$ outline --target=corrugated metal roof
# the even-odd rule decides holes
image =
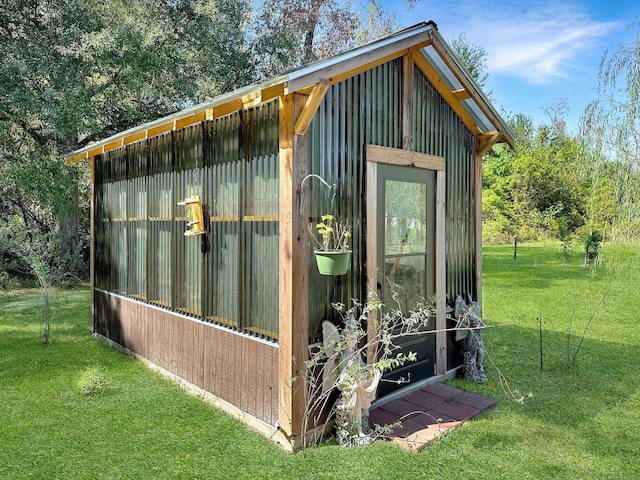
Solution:
[[[170,115],[132,128],[86,146],[64,156],[68,163],[76,162],[142,139],[218,116],[222,116],[245,107],[286,94],[307,89],[323,79],[336,83],[365,69],[405,54],[411,49],[417,48],[449,89],[453,91],[465,89],[470,97],[459,101],[477,128],[473,129],[475,135],[493,132],[498,132],[498,141],[505,141],[513,146],[513,133],[472,78],[457,59],[438,31],[435,22],[429,21],[420,23],[346,52],[300,66],[263,82],[252,84],[229,93],[220,95],[211,100],[185,109]]]

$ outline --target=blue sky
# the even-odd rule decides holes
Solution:
[[[444,38],[449,42],[463,33],[472,45],[484,48],[487,53],[488,80],[485,88],[491,95],[497,108],[502,111],[527,114],[537,124],[550,122],[543,109],[557,104],[559,100],[565,98],[568,106],[567,125],[571,133],[576,133],[578,120],[587,104],[597,97],[598,72],[603,53],[621,44],[630,45],[635,41],[640,25],[640,2],[636,0],[555,0],[508,1],[498,0],[416,0],[414,7],[408,7],[406,0],[381,0],[384,9],[395,13],[400,26],[405,27],[427,20],[433,20]]]

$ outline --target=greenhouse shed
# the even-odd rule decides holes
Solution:
[[[265,82],[255,84],[97,142],[68,155],[67,163],[88,159],[92,174],[92,260],[93,328],[95,335],[119,346],[185,382],[237,417],[294,448],[303,430],[304,393],[292,380],[309,354],[310,347],[321,339],[321,321],[335,319],[331,302],[365,299],[369,290],[389,296],[384,278],[393,274],[408,309],[414,299],[437,297],[436,333],[426,332],[403,347],[419,353],[417,362],[391,374],[422,382],[451,375],[461,363],[455,337],[440,330],[447,325],[446,310],[457,295],[481,299],[481,157],[497,142],[513,143],[511,132],[446,44],[434,23],[427,21],[350,51],[303,66]],[[317,271],[308,227],[328,212],[350,221],[352,254],[348,273],[341,276],[321,276]]]

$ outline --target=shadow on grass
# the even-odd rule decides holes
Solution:
[[[480,442],[508,445],[520,441],[532,431],[538,431],[541,437],[553,443],[562,441],[562,436],[576,436],[581,438],[587,450],[594,455],[620,447],[620,442],[635,436],[634,446],[624,445],[640,455],[640,443],[636,432],[640,431],[640,345],[622,337],[619,341],[585,338],[575,359],[575,366],[570,366],[580,342],[580,336],[543,329],[542,371],[540,365],[540,336],[538,330],[516,326],[502,326],[491,330],[485,339],[489,357],[501,371],[513,389],[524,396],[532,394],[522,406],[508,400],[501,389],[494,366],[488,363],[489,384],[470,388],[476,392],[497,398],[500,406],[492,413],[498,420],[502,415],[515,416],[514,427],[484,436]],[[466,388],[462,382],[457,385]]]

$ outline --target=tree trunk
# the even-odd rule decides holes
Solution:
[[[308,14],[304,23],[305,35],[303,50],[303,56],[302,63],[305,64],[317,59],[313,51],[313,45],[315,33],[318,24],[321,6],[322,7],[326,0],[311,0],[309,6]]]

